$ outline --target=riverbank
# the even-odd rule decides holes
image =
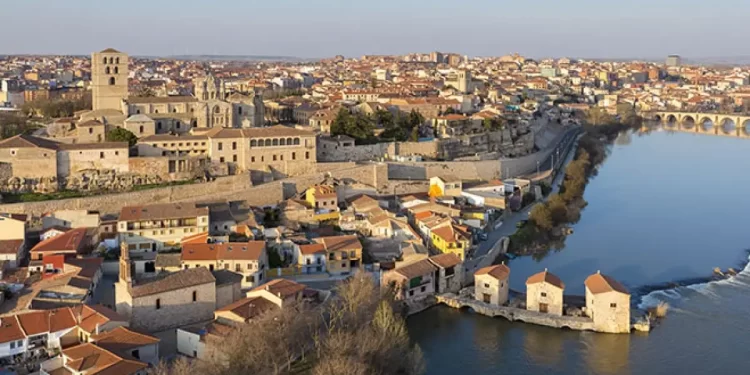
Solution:
[[[580,219],[581,211],[586,207],[587,203],[583,197],[586,186],[592,177],[596,175],[598,167],[606,160],[607,150],[613,143],[620,133],[630,130],[631,126],[620,123],[609,124],[611,125],[585,126],[585,132],[578,141],[578,147],[573,161],[566,166],[565,176],[558,193],[551,194],[546,201],[535,205],[529,214],[529,221],[511,236],[511,244],[510,253],[516,256],[531,256],[538,260],[547,255],[551,249],[560,249],[564,247],[564,238],[573,232],[568,226],[577,223]]]

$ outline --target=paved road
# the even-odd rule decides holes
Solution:
[[[487,254],[494,244],[503,237],[512,235],[517,230],[516,226],[518,222],[528,219],[528,215],[533,205],[533,204],[517,212],[506,214],[500,219],[503,224],[498,228],[488,234],[488,239],[480,244],[473,257],[475,259]],[[540,170],[546,170],[552,167],[552,160],[554,154],[554,162],[556,166],[560,165],[561,159],[566,157],[567,152],[575,141],[580,133],[580,129],[575,129],[569,131],[561,141],[555,151],[540,166]],[[552,187],[552,193],[559,191],[559,185],[563,177],[563,172],[557,175]]]

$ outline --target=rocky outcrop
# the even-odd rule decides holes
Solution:
[[[120,192],[132,190],[135,186],[154,184],[165,182],[160,175],[145,175],[129,173],[119,173],[114,170],[91,170],[89,171],[81,171],[66,178],[60,179],[52,177],[33,178],[13,177],[0,181],[0,192],[13,194],[28,193],[49,193],[62,190],[89,192]]]

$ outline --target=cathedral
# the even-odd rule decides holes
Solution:
[[[113,49],[107,49],[92,55],[92,81],[93,111],[82,115],[81,121],[97,120],[106,125],[124,127],[140,138],[155,134],[184,134],[195,128],[212,128],[216,127],[235,128],[245,128],[260,127],[264,125],[264,108],[261,94],[256,93],[244,94],[227,92],[224,80],[215,77],[210,73],[194,80],[194,96],[140,97],[128,96],[128,55]]]

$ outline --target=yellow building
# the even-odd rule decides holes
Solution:
[[[466,254],[471,244],[470,236],[467,232],[467,228],[452,224],[439,227],[431,230],[430,235],[431,243],[433,247],[442,253],[452,253],[458,256],[463,261],[465,260]]]
[[[338,204],[336,191],[334,187],[329,185],[316,185],[307,189],[306,194],[306,200],[310,205],[312,207],[316,209],[333,210],[338,210]]]
[[[430,197],[455,196],[461,196],[462,188],[462,181],[456,177],[450,176],[436,176],[430,178],[430,187],[428,193]]]

